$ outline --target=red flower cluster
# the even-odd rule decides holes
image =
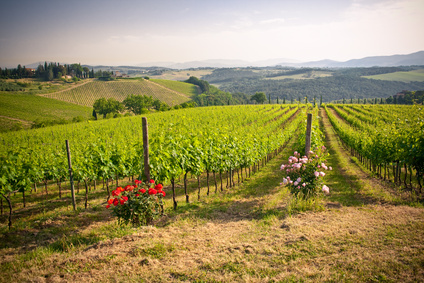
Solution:
[[[118,198],[110,199],[108,201],[108,206],[107,204],[106,208],[110,208],[112,203],[115,207],[116,206],[119,204],[123,205],[124,203],[128,201],[128,197],[126,196],[121,196],[121,197],[119,200]],[[117,190],[113,191],[116,192],[116,191]],[[119,190],[119,192],[118,195],[120,192]]]
[[[110,208],[112,204],[116,206],[120,204],[122,205],[129,200],[127,195],[131,195],[133,194],[129,194],[134,191],[134,189],[138,187],[137,185],[144,183],[143,182],[139,180],[135,180],[135,185],[127,185],[125,188],[119,187],[115,190],[112,191],[112,196],[116,197],[108,200],[108,205],[106,205],[106,208]],[[139,197],[147,192],[148,192],[149,195],[156,195],[161,194],[165,198],[166,194],[163,190],[162,192],[163,186],[162,184],[158,184],[153,187],[155,188],[150,188],[147,190],[143,188],[139,189],[134,195],[135,197]],[[152,186],[155,182],[154,180],[150,180],[149,182]],[[123,192],[127,192],[122,195],[120,194]],[[118,196],[121,195],[120,199]]]

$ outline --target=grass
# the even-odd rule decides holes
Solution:
[[[152,81],[172,90],[182,93],[188,96],[189,97],[191,97],[198,94],[198,89],[195,85],[187,83],[177,81],[158,79],[152,79],[149,81]]]
[[[332,72],[320,71],[311,71],[309,72],[305,74],[305,73],[293,75],[285,75],[274,77],[267,78],[267,79],[271,80],[275,80],[294,79],[299,80],[310,79],[314,79],[322,77],[327,77],[332,76]]]
[[[186,70],[178,71],[174,70],[170,71],[166,71],[164,72],[159,75],[150,75],[148,76],[152,79],[159,79],[177,81],[182,81],[187,80],[190,76],[194,76],[200,79],[201,77],[212,73],[214,69],[204,69],[200,70]]]
[[[407,83],[415,81],[420,82],[424,82],[424,69],[418,69],[420,70],[416,70],[405,72],[396,72],[385,74],[376,75],[370,76],[364,76],[364,78],[380,80],[397,81],[403,82]]]
[[[108,210],[102,209],[105,203],[104,191],[99,188],[90,194],[89,208],[72,212],[68,197],[62,200],[53,197],[53,185],[48,202],[40,202],[35,193],[27,198],[30,202],[33,196],[34,200],[26,209],[18,209],[18,219],[15,229],[8,232],[3,222],[1,227],[0,266],[2,282],[32,281],[137,282],[309,282],[368,282],[379,281],[402,282],[418,282],[424,280],[424,248],[422,241],[424,234],[424,210],[406,199],[402,199],[390,190],[382,194],[385,184],[368,177],[362,169],[349,159],[324,117],[323,122],[327,138],[326,145],[331,153],[328,162],[334,169],[328,172],[325,183],[330,187],[331,193],[319,200],[318,205],[302,209],[302,203],[294,205],[286,188],[280,186],[282,176],[278,166],[291,154],[294,143],[288,144],[283,152],[238,186],[216,192],[213,184],[208,197],[204,174],[201,179],[201,200],[197,201],[197,181],[192,179],[189,187],[191,203],[186,204],[181,181],[177,185],[178,211],[173,211],[167,186],[166,215],[154,226],[135,228],[128,226],[119,226]]]
[[[78,116],[82,116],[85,120],[91,115],[92,109],[90,108],[81,106],[43,97],[22,93],[18,93],[0,92],[0,112],[2,116],[21,120],[22,125],[24,128],[29,126],[34,121],[38,119],[42,120],[46,119],[50,119],[54,120],[59,119],[71,119]],[[10,128],[19,123],[19,120],[9,121],[13,119],[4,118],[1,122],[1,128],[4,129]]]

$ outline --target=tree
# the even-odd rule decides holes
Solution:
[[[261,92],[256,92],[251,98],[251,100],[255,100],[257,104],[262,104],[266,101],[266,97],[265,93]]]
[[[107,101],[106,98],[99,98],[101,99],[97,99],[93,105],[93,108],[96,113],[104,115],[103,116],[103,118],[106,118],[106,115],[110,113],[118,113],[123,111],[124,109],[123,105],[120,102],[113,98],[109,98]]]
[[[141,95],[134,95],[132,94],[126,98],[123,102],[126,108],[132,112],[136,115],[142,114],[148,112],[148,110],[153,104],[153,99],[151,96]]]

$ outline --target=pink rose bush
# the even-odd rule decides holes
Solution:
[[[325,170],[332,170],[331,166],[327,166],[325,163],[326,153],[325,154],[326,148],[321,146],[312,151],[309,152],[309,157],[305,156],[302,157],[298,152],[294,152],[293,156],[290,156],[288,160],[288,164],[284,164],[279,168],[287,175],[283,179],[282,185],[288,186],[292,194],[301,198],[308,199],[317,195],[321,191],[327,194],[329,193],[329,187],[323,184],[322,178],[326,175]]]
[[[163,199],[166,194],[163,190],[163,186],[160,184],[155,185],[155,180],[149,180],[149,186],[145,187],[142,181],[136,180],[134,185],[127,185],[125,188],[119,187],[111,193],[114,198],[109,199],[106,206],[107,209],[111,208],[117,217],[120,224],[126,224],[131,223],[135,226],[148,225],[163,213]]]

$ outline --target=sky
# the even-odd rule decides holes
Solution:
[[[243,60],[252,62],[276,58],[285,58],[304,62],[325,59],[343,61],[371,56],[406,54],[424,50],[424,38],[422,28],[424,24],[424,0],[296,0],[292,1],[280,0],[135,0],[7,0],[0,0],[0,67],[11,67],[45,61],[94,65],[134,65],[151,62],[182,62],[213,59],[226,59]]]

